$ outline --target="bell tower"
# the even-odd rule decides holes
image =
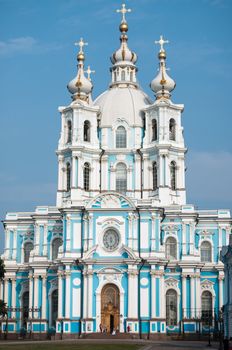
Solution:
[[[77,57],[78,64],[76,77],[70,81],[67,87],[72,96],[72,103],[68,106],[58,108],[61,115],[61,133],[59,141],[57,153],[58,157],[58,180],[57,203],[57,207],[69,207],[82,205],[83,199],[87,199],[98,194],[99,190],[99,157],[98,122],[99,108],[93,105],[91,94],[93,87],[90,75],[93,71],[89,67],[85,72],[84,67],[85,55],[83,49],[87,44],[81,37],[79,42],[74,44],[80,47]],[[87,78],[85,75],[87,72]]]
[[[145,109],[146,128],[143,146],[143,152],[145,165],[144,168],[144,189],[150,189],[144,192],[146,198],[153,198],[156,205],[168,205],[177,204],[181,205],[186,204],[185,173],[185,154],[187,150],[184,143],[183,130],[181,119],[184,108],[183,104],[174,104],[171,100],[171,93],[174,89],[176,84],[172,78],[167,74],[166,61],[166,52],[163,45],[169,42],[160,35],[160,40],[154,42],[160,45],[160,49],[158,54],[159,64],[158,74],[152,81],[150,86],[155,95],[155,100],[153,104]]]

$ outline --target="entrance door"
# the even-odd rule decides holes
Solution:
[[[120,297],[119,290],[117,286],[113,284],[108,284],[103,287],[101,294],[101,321],[102,329],[106,331],[108,333],[112,333],[114,329],[115,331],[119,331],[120,311]]]

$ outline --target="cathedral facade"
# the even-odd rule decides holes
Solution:
[[[224,266],[220,259],[221,247],[228,244],[231,222],[230,212],[226,210],[198,210],[192,205],[186,203],[185,172],[185,156],[187,151],[184,141],[182,121],[183,105],[172,102],[171,93],[175,87],[175,81],[167,74],[165,41],[162,36],[156,43],[160,46],[158,54],[158,73],[149,86],[156,96],[152,101],[140,87],[137,81],[136,54],[128,48],[128,26],[125,16],[128,11],[124,4],[119,11],[122,15],[120,26],[120,46],[111,57],[111,81],[108,89],[93,101],[92,94],[91,68],[84,69],[85,55],[84,50],[85,42],[81,39],[79,45],[77,76],[67,85],[72,97],[71,105],[59,107],[61,118],[61,131],[57,149],[58,167],[57,206],[39,206],[32,212],[8,213],[4,221],[5,233],[5,248],[3,256],[6,271],[4,281],[1,286],[0,297],[6,302],[8,309],[7,319],[1,322],[2,330],[14,334],[22,329],[34,333],[45,333],[52,331],[68,336],[99,332],[129,332],[135,335],[186,332],[203,332],[216,326],[216,316],[223,305],[224,281]]]

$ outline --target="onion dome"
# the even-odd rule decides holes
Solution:
[[[166,61],[166,52],[164,49],[163,45],[169,42],[162,37],[161,35],[159,41],[155,41],[156,44],[160,44],[160,50],[158,56],[160,62],[159,63],[159,70],[158,74],[152,81],[150,85],[151,89],[155,92],[155,95],[157,99],[162,98],[170,98],[171,96],[171,91],[175,89],[176,84],[174,80],[167,74]]]
[[[122,34],[120,38],[121,44],[120,48],[114,53],[113,54],[111,58],[111,62],[114,64],[118,63],[122,64],[126,64],[130,63],[135,64],[137,60],[137,55],[129,49],[127,44],[128,38],[126,34],[121,30],[121,26],[124,30],[125,28],[122,24],[124,25],[125,24],[128,29],[127,23],[121,23],[120,28]]]
[[[83,46],[88,44],[84,42],[82,38],[81,38],[79,43],[74,44],[80,46],[80,50],[77,56],[78,66],[77,64],[78,69],[76,77],[69,82],[67,86],[67,87],[69,91],[72,95],[72,99],[74,100],[78,100],[78,99],[82,100],[87,101],[89,100],[89,96],[92,90],[93,86],[90,79],[85,76],[84,66],[85,56],[83,50]]]

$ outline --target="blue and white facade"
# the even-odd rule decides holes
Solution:
[[[223,306],[224,281],[224,266],[219,257],[222,246],[227,245],[231,228],[231,218],[229,210],[197,210],[192,204],[186,204],[185,171],[185,155],[187,150],[184,142],[182,122],[183,105],[172,102],[171,93],[176,84],[168,75],[166,69],[166,53],[164,47],[166,41],[160,38],[159,65],[158,75],[151,81],[151,88],[156,96],[152,101],[139,86],[137,80],[136,54],[129,49],[127,33],[128,29],[124,6],[122,10],[123,17],[120,27],[120,48],[112,55],[111,80],[109,88],[93,101],[91,95],[93,86],[90,77],[91,70],[84,71],[85,56],[83,49],[85,43],[81,39],[79,46],[77,76],[67,85],[72,97],[71,105],[59,107],[61,118],[61,132],[57,150],[58,162],[58,186],[56,207],[37,207],[34,212],[8,213],[4,222],[5,230],[5,248],[3,256],[6,270],[4,282],[1,286],[0,296],[12,310],[9,314],[8,332],[16,333],[24,326],[28,331],[45,333],[51,328],[70,337],[83,333],[99,332],[104,328],[121,332],[129,331],[136,334],[178,332],[183,319],[185,332],[196,332],[195,318],[202,312],[214,313]]]

